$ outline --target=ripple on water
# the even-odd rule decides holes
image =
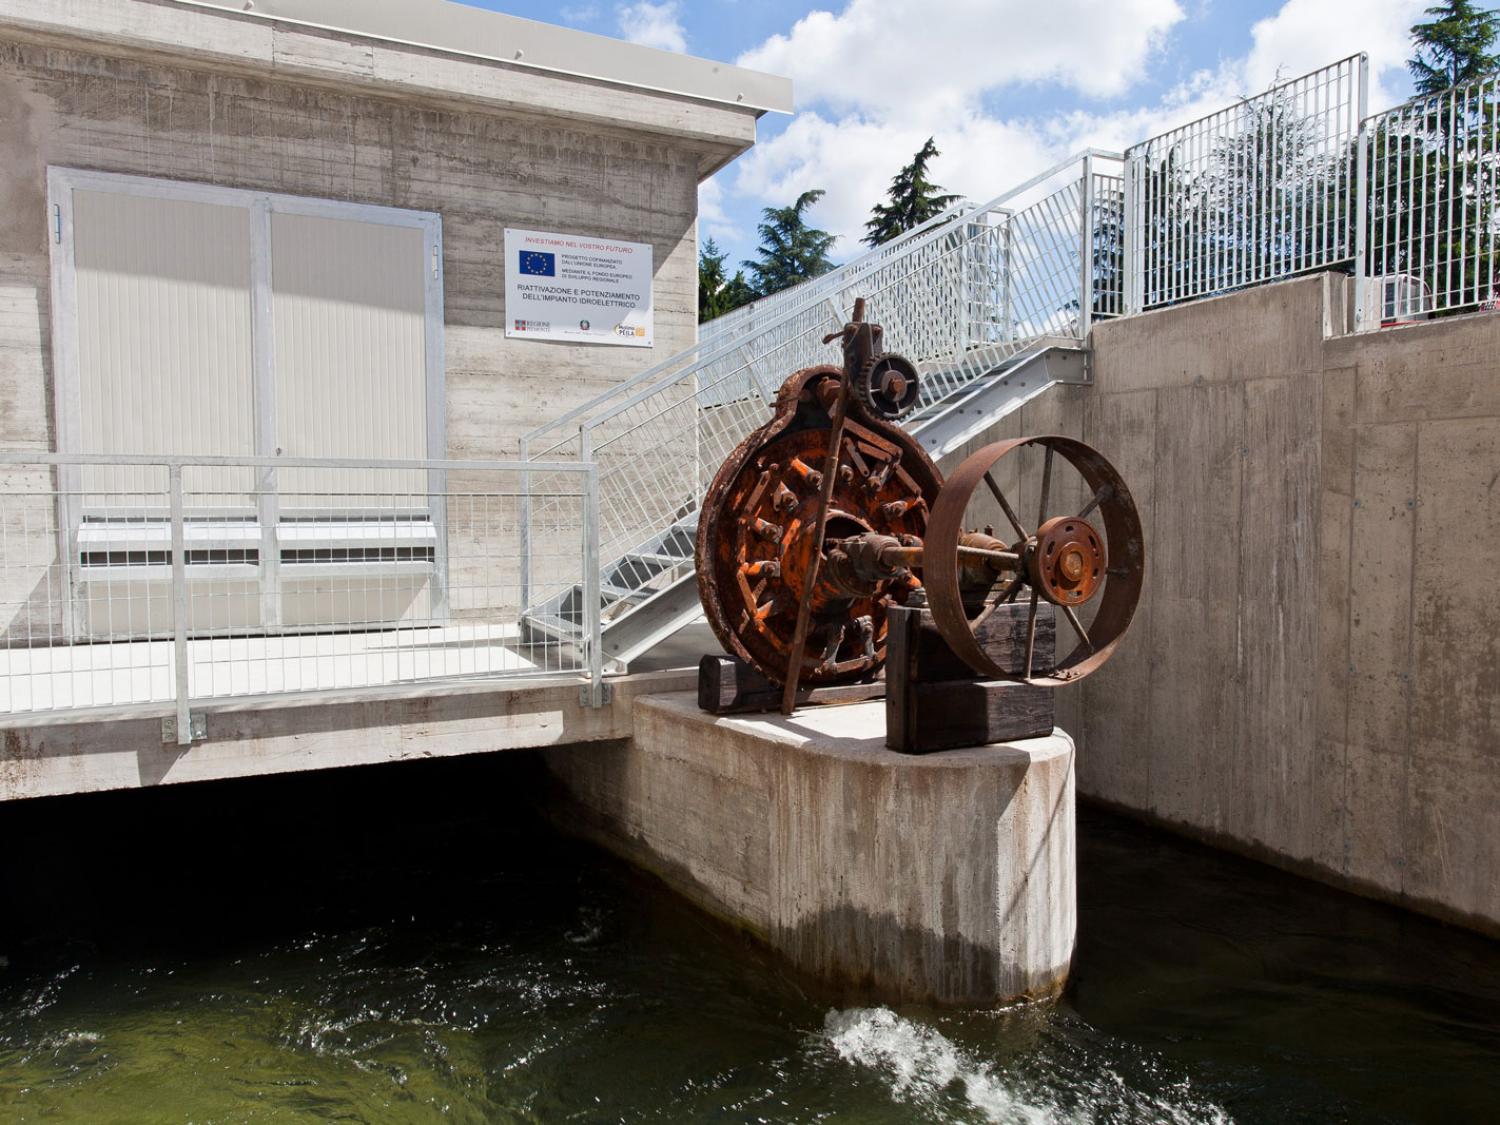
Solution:
[[[7,873],[28,878],[0,913],[0,943],[12,960],[0,973],[0,1122],[200,1121],[545,1122],[1005,1123],[1073,1125],[1283,1125],[1286,1121],[1491,1122],[1500,1091],[1500,971],[1492,947],[1346,899],[1328,908],[1328,892],[1175,845],[1126,825],[1101,829],[1080,812],[1080,930],[1075,987],[1061,1004],[993,1012],[839,1007],[775,959],[648,883],[505,806],[507,765],[438,766],[424,790],[420,768],[301,776],[276,786],[121,795],[113,814],[81,818],[61,856],[42,809],[0,808],[0,831],[49,843]],[[129,832],[142,854],[173,854],[178,879],[114,885],[89,862]],[[196,870],[180,843],[274,807],[298,832],[221,834]],[[142,800],[168,811],[143,818]]]

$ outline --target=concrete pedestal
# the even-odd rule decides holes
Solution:
[[[795,715],[712,717],[699,711],[691,692],[644,697],[634,704],[634,736],[629,742],[548,750],[548,765],[571,797],[568,826],[659,876],[701,906],[762,938],[803,970],[872,999],[973,1005],[1052,995],[1065,983],[1075,937],[1075,837],[1073,743],[1066,734],[911,758],[885,749],[883,703],[807,708]]]

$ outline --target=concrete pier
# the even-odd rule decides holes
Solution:
[[[758,936],[804,971],[861,995],[888,1001],[984,1004],[1055,994],[1066,981],[1075,935],[1074,753],[1072,740],[1062,730],[1040,739],[912,757],[885,750],[883,703],[805,709],[794,716],[713,717],[699,711],[691,692],[636,699],[633,738],[579,750],[548,750],[548,766],[567,792],[566,826],[654,873],[699,905]]]

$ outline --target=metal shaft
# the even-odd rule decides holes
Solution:
[[[781,708],[783,715],[790,715],[794,709],[819,569],[822,557],[830,504],[840,465],[843,432],[853,380],[849,354],[852,340],[846,338],[846,360],[844,377],[840,381],[831,416],[828,459],[823,469],[811,562],[799,605]],[[863,321],[864,298],[857,298],[853,312],[853,325]]]

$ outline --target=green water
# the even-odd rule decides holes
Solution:
[[[960,1012],[840,1004],[631,871],[551,833],[529,811],[539,783],[533,762],[518,756],[37,802],[0,808],[4,909],[0,941],[0,1120],[102,1122],[374,1121],[1061,1122],[1490,1122],[1500,1120],[1500,946],[1085,811],[1080,817],[1080,932],[1074,984],[1060,1006]]]

